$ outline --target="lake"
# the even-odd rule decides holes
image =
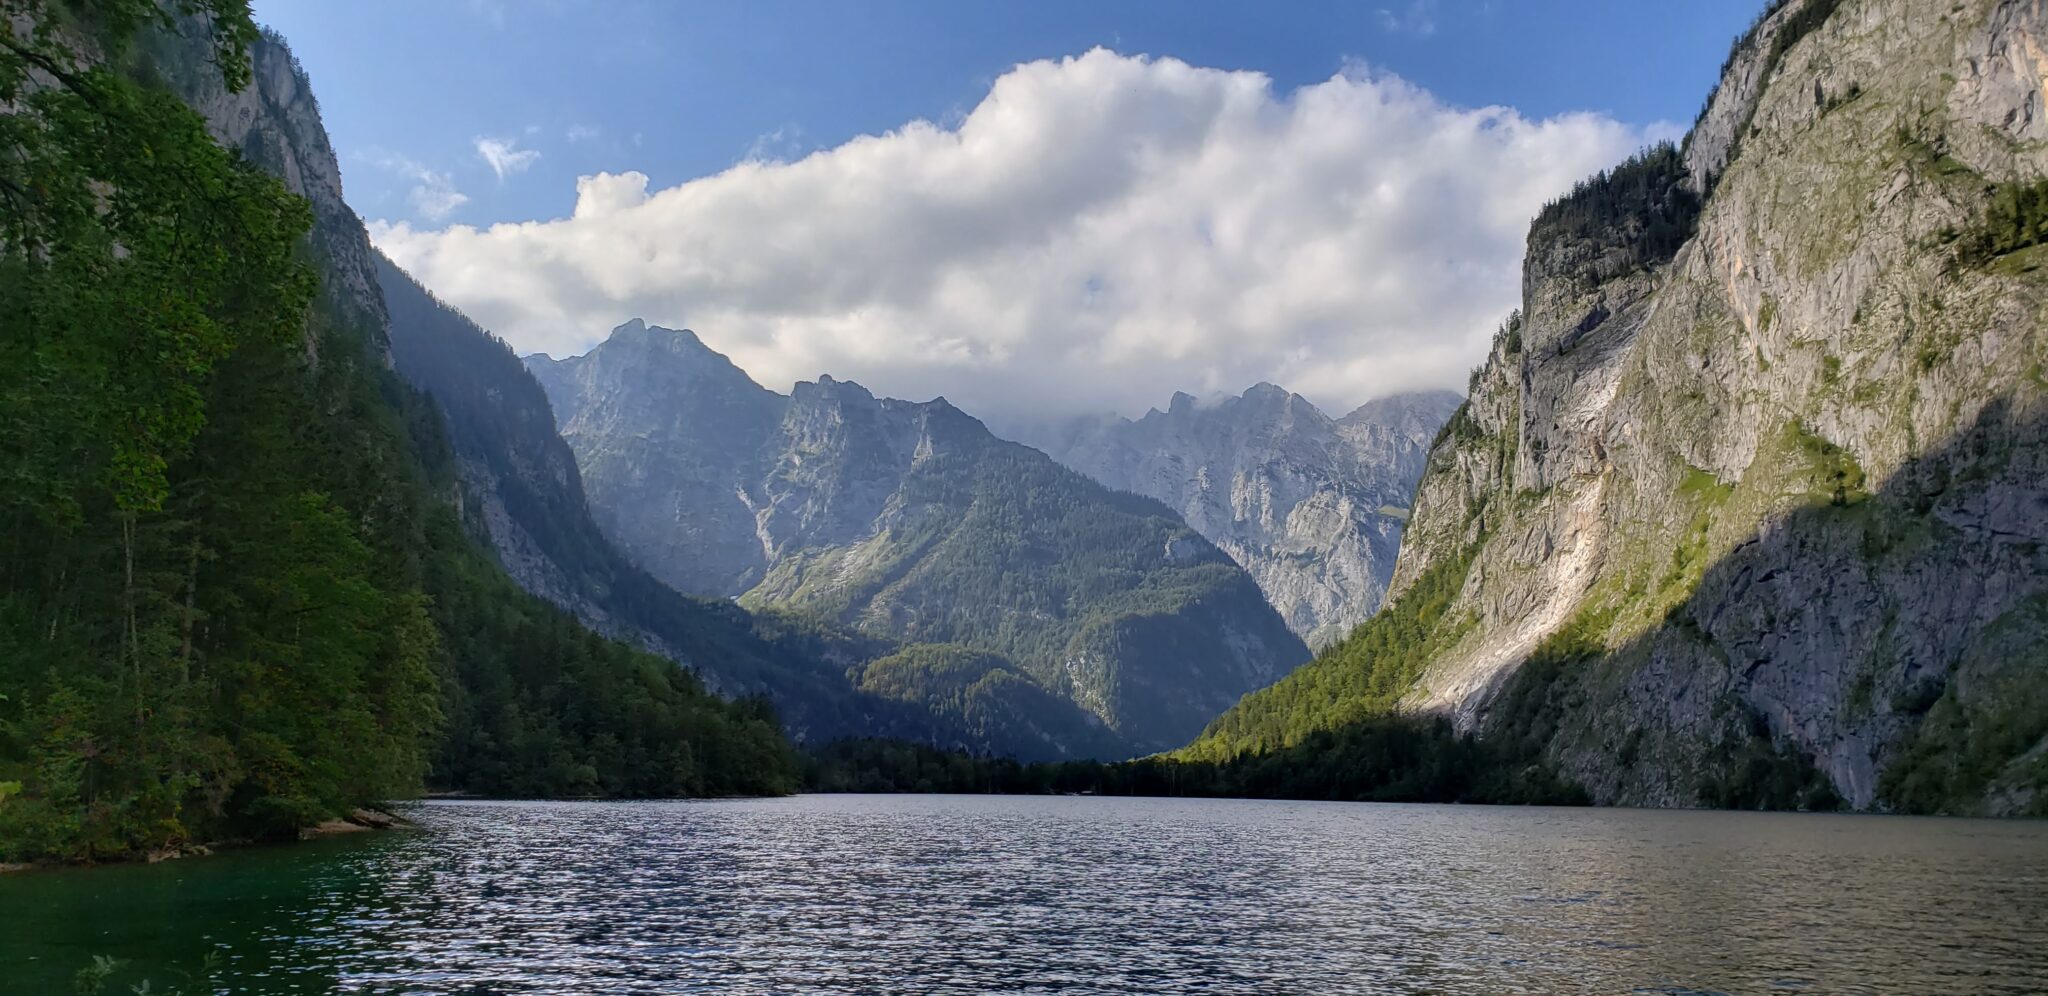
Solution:
[[[115,993],[146,976],[156,992],[224,993],[1180,992],[1829,992],[2039,993],[2048,990],[2048,823],[1856,816],[1069,797],[807,796],[774,800],[632,803],[429,803],[408,810],[421,827],[156,864],[0,875],[0,991],[59,994],[96,954],[126,959]]]

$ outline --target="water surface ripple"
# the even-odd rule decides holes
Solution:
[[[27,874],[0,879],[0,959],[15,980],[67,990],[70,973],[98,953],[133,959],[127,971],[196,992],[617,993],[1486,993],[1615,992],[2048,993],[2048,824],[1876,817],[1046,797],[809,796],[778,800],[682,803],[436,803],[414,810],[422,829],[153,866]]]

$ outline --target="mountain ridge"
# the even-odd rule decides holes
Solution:
[[[1086,717],[1053,707],[1001,679],[1008,662],[982,662],[978,680],[938,698],[920,698],[907,691],[906,667],[938,658],[905,654],[909,649],[800,617],[752,612],[725,599],[683,595],[641,569],[606,537],[592,516],[573,453],[557,432],[555,414],[543,388],[511,349],[379,256],[379,279],[391,317],[391,350],[398,372],[432,397],[443,414],[462,483],[463,511],[520,587],[571,612],[592,629],[668,658],[699,676],[711,690],[728,697],[765,697],[792,738],[809,746],[847,738],[885,737],[953,749],[1039,760],[1065,758],[1068,745],[1097,754],[1106,753],[1105,738]],[[667,350],[701,349],[692,337],[627,322],[621,333]],[[878,685],[868,673],[894,674],[898,680]]]
[[[1162,749],[1191,734],[1218,708],[1308,655],[1233,562],[1154,500],[1110,491],[1025,446],[998,439],[983,423],[941,398],[921,403],[876,397],[859,384],[826,376],[796,384],[787,397],[763,388],[691,334],[629,322],[581,358],[527,357],[553,398],[562,435],[576,451],[601,526],[635,557],[671,585],[754,607],[784,606],[913,643],[958,643],[1003,655],[1046,689],[1079,705],[1118,732],[1131,751]]]
[[[1012,427],[1011,434],[1107,486],[1160,500],[1247,570],[1296,634],[1312,645],[1330,644],[1376,611],[1393,571],[1404,519],[1428,444],[1460,399],[1450,392],[1422,392],[1378,398],[1334,420],[1299,395],[1264,381],[1239,394],[1204,401],[1177,391],[1164,411],[1155,407],[1136,420],[1113,416],[1080,417],[1045,425]]]

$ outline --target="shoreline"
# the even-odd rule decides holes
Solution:
[[[414,822],[388,809],[379,807],[358,807],[345,816],[332,818],[311,826],[299,828],[296,840],[303,841],[338,835],[372,831],[409,828],[416,826]]]
[[[141,864],[155,864],[190,858],[212,856],[222,851],[290,844],[367,832],[412,829],[418,827],[415,822],[399,814],[386,805],[357,807],[346,814],[299,828],[293,837],[271,840],[235,838],[188,843],[130,856],[89,861],[0,862],[0,875],[59,869],[102,867]]]

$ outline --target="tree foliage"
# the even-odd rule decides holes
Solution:
[[[1080,707],[1046,690],[1001,656],[951,644],[912,644],[868,663],[862,672],[859,690],[880,699],[911,704],[931,713],[942,729],[957,731],[953,746],[1028,760],[1068,757],[1125,757],[1128,749],[1101,722]]]
[[[2048,179],[2029,183],[2023,182],[2003,184],[1993,189],[1984,214],[1963,240],[1961,248],[1965,259],[1981,265],[2003,255],[2048,243]]]
[[[1700,198],[1683,182],[1687,174],[1682,154],[1670,142],[1663,142],[1644,150],[1614,168],[1577,183],[1571,193],[1545,206],[1531,227],[1529,243],[1532,247],[1580,244],[1597,252],[1588,258],[1567,249],[1564,258],[1589,280],[1605,279],[1630,269],[1659,265],[1671,259],[1696,230],[1701,208]],[[1557,251],[1531,249],[1533,255]]]
[[[1353,633],[1274,685],[1246,695],[1237,705],[1211,723],[1198,740],[1180,753],[1191,760],[1221,761],[1243,755],[1268,753],[1296,746],[1315,735],[1388,714],[1409,689],[1435,652],[1452,644],[1465,631],[1445,614],[1464,584],[1473,553],[1470,549],[1431,566],[1397,598],[1355,629]]]
[[[0,784],[0,859],[86,860],[136,855],[204,840],[289,836],[301,825],[419,789],[423,778],[503,792],[637,794],[787,791],[797,769],[772,719],[757,704],[723,704],[665,663],[598,639],[514,589],[484,561],[445,504],[449,459],[437,412],[383,369],[381,332],[316,290],[324,263],[304,239],[314,220],[306,202],[217,142],[128,42],[135,30],[176,27],[189,45],[196,25],[211,68],[233,87],[248,82],[255,29],[241,0],[6,2],[0,6],[0,254],[0,518]],[[523,770],[536,749],[548,763]]]
[[[1121,762],[1070,761],[1029,764],[885,740],[842,741],[811,752],[805,759],[805,789],[817,792],[870,792],[1056,794],[1306,799],[1351,801],[1585,805],[1590,800],[1582,788],[1560,779],[1542,765],[1509,756],[1488,742],[1455,734],[1445,721],[1381,717],[1318,733],[1285,750],[1214,761],[1166,755]]]

